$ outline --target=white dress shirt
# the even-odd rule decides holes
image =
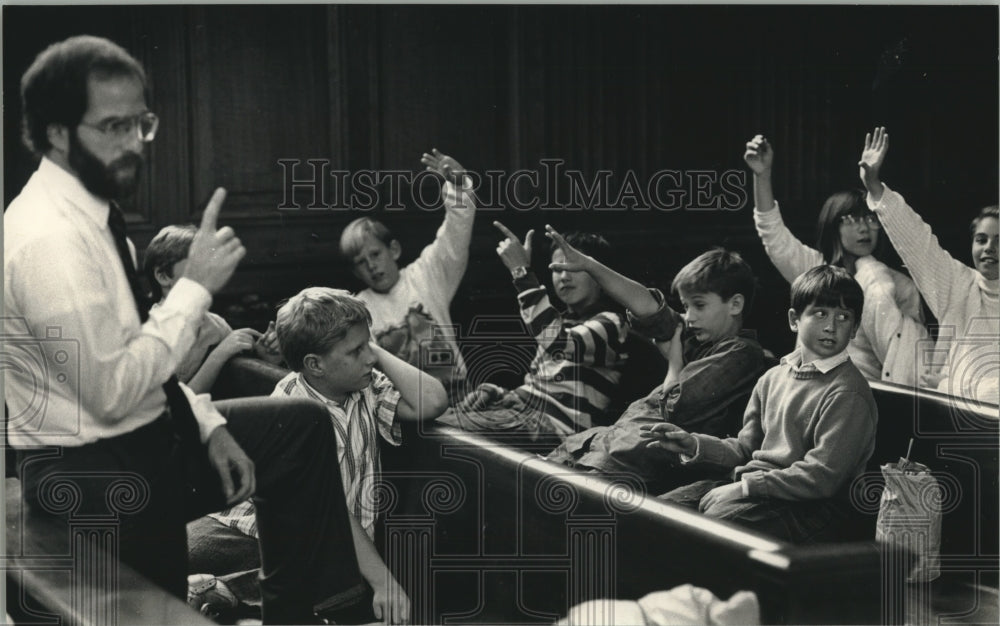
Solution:
[[[107,222],[109,203],[89,193],[74,175],[44,157],[38,168],[4,214],[4,289],[3,348],[5,399],[9,411],[8,438],[13,446],[51,445],[76,446],[129,432],[153,421],[167,409],[162,387],[193,343],[197,327],[211,302],[211,295],[198,283],[182,278],[142,325]],[[182,385],[194,409],[203,442],[215,427],[225,422],[205,394],[198,396]],[[128,242],[134,259],[134,246]]]

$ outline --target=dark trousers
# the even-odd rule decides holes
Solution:
[[[257,517],[262,561],[261,589],[263,618],[266,623],[318,623],[313,611],[327,612],[358,603],[366,590],[359,572],[339,473],[335,436],[324,406],[309,400],[250,398],[216,403],[217,408],[227,419],[229,432],[255,464]],[[181,599],[186,597],[187,549],[185,522],[226,507],[217,472],[209,463],[203,449],[184,458],[168,421],[163,418],[132,432],[79,447],[18,450],[19,473],[30,526],[33,516],[45,524],[59,523],[70,526],[81,521],[107,520],[116,530],[118,559]],[[70,532],[64,528],[65,545],[53,545],[53,554],[70,554]]]
[[[705,515],[730,521],[780,539],[794,543],[814,543],[836,539],[845,519],[845,504],[833,499],[791,501],[760,497],[741,497],[711,506],[700,511]],[[701,499],[713,488],[734,483],[730,477],[714,479],[704,479],[670,491],[659,498],[699,511]]]

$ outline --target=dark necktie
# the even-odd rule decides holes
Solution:
[[[148,319],[151,303],[142,287],[127,244],[125,219],[116,203],[111,202],[108,220],[108,224],[113,236],[118,254],[122,263],[142,322]],[[174,374],[162,385],[166,395],[172,424],[183,445],[191,450],[197,450],[200,446],[199,428],[191,407]]]

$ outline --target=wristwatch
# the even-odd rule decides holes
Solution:
[[[513,279],[519,279],[524,278],[527,274],[529,269],[525,266],[519,266],[512,269],[511,272]]]

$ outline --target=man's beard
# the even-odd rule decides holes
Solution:
[[[71,166],[86,189],[96,196],[106,200],[121,200],[134,194],[138,187],[143,163],[142,156],[130,151],[107,165],[84,146],[75,130],[68,135],[70,141],[68,159]]]

